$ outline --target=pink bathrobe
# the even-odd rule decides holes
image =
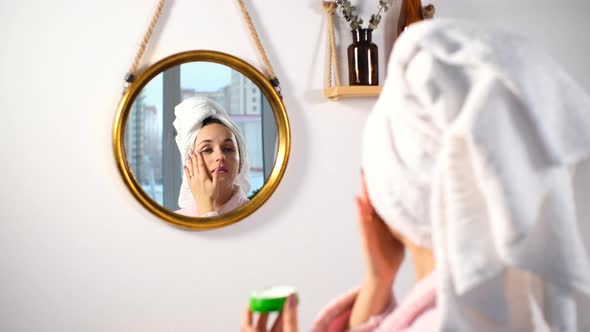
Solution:
[[[337,332],[346,331],[363,332],[367,331],[384,332],[404,331],[405,332],[424,332],[437,331],[439,324],[439,314],[436,307],[436,298],[435,277],[433,273],[419,281],[400,305],[396,305],[396,301],[392,296],[391,305],[382,313],[372,317],[363,325],[348,331],[348,323],[352,308],[359,291],[358,289],[350,292],[336,299],[320,312],[316,320],[312,326],[311,332]]]
[[[240,207],[245,204],[249,201],[243,192],[238,187],[230,199],[217,211],[210,212],[199,216],[197,212],[197,207],[195,203],[185,207],[175,211],[175,213],[181,214],[193,217],[203,217],[201,218],[209,217],[213,217],[228,213]]]

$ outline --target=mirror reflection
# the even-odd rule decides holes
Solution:
[[[227,213],[241,206],[254,197],[269,177],[275,161],[277,146],[277,126],[273,111],[268,101],[258,86],[243,74],[227,66],[218,63],[198,61],[185,63],[165,70],[149,81],[133,101],[124,132],[124,146],[127,163],[142,190],[153,200],[168,210],[191,217],[208,217]]]

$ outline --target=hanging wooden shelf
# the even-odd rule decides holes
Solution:
[[[322,4],[324,10],[327,16],[327,51],[326,84],[327,88],[324,89],[324,96],[332,101],[338,100],[342,97],[376,97],[380,95],[383,86],[373,85],[353,85],[345,86],[341,85],[340,76],[338,72],[337,55],[338,51],[335,40],[336,39],[333,18],[338,5],[336,1],[323,1]]]
[[[336,86],[324,89],[324,96],[328,98],[334,102],[342,97],[374,97],[379,96],[383,86],[365,85],[357,85],[355,86]]]

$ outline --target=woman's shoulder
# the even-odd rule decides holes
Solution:
[[[226,202],[218,212],[220,214],[227,213],[232,211],[240,207],[250,201],[248,199],[246,196],[240,188],[238,187],[234,192],[234,193],[230,199]]]

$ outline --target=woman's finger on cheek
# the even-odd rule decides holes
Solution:
[[[194,175],[194,165],[193,161],[191,157],[191,155],[190,154],[188,159],[187,157],[186,165],[187,166],[185,166],[187,170],[189,175],[192,176]]]
[[[368,193],[366,183],[365,177],[363,175],[361,182],[361,193],[363,197],[368,197]]]
[[[185,164],[183,167],[184,174],[186,178],[190,180],[190,173],[187,166]]]
[[[368,197],[365,190],[365,194],[360,196],[359,199],[359,206],[360,210],[364,216],[368,217],[372,217],[376,216],[376,212],[373,207],[368,198]]]
[[[205,165],[204,158],[202,154],[200,153],[198,153],[197,158],[197,164],[199,169],[199,173],[201,177],[201,178],[206,179],[206,178],[210,179],[211,178],[208,170]]]
[[[361,198],[357,198],[357,207],[358,219],[361,226],[363,230],[365,229],[369,219],[366,207],[363,203],[362,199]]]
[[[211,176],[212,178],[212,182],[215,188],[216,185],[217,187],[219,173],[216,169],[215,171],[213,171]]]
[[[193,152],[191,152],[191,156],[190,156],[193,174],[194,175],[198,175],[199,173],[198,163],[197,159],[197,155]]]
[[[360,219],[363,215],[363,208],[362,204],[361,199],[358,195],[356,198],[355,196],[355,201],[357,209],[357,214]]]
[[[365,197],[358,197],[357,200],[357,204],[359,213],[359,217],[366,219],[370,214],[370,210],[368,207],[368,205],[366,199],[363,198]]]

